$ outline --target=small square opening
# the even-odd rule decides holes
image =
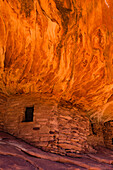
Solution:
[[[25,117],[23,122],[33,122],[33,116],[34,110],[34,106],[32,107],[26,107],[25,113]]]

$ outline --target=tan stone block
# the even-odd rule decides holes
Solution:
[[[69,120],[73,119],[69,116],[66,116],[60,115],[60,119],[61,118],[68,120]]]
[[[40,141],[38,146],[47,146],[48,144],[48,142],[44,141]]]
[[[77,138],[73,138],[70,140],[73,144],[73,142],[76,143],[80,141],[81,140]]]
[[[77,150],[81,150],[81,147],[77,147],[77,146],[65,143],[63,143],[61,144],[60,142],[59,146],[65,149],[67,149],[71,150],[72,149]]]
[[[44,134],[42,133],[46,134],[45,133],[49,134],[50,130],[50,128],[46,126],[41,126],[43,127],[40,127],[39,133],[40,133]]]
[[[43,142],[48,141],[49,141],[49,137],[47,136],[45,137],[40,137],[40,141],[45,141]]]
[[[49,136],[49,141],[53,141],[54,139],[54,137],[53,136]]]

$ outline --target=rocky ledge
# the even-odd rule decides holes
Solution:
[[[11,169],[18,170],[23,170],[21,169],[28,170],[37,170],[35,169],[44,170],[53,170],[51,169],[58,170],[86,170],[84,169],[91,170],[112,170],[113,168],[113,151],[104,148],[100,148],[95,154],[76,154],[74,158],[70,157],[62,156],[45,152],[26,143],[21,140],[14,137],[6,133],[2,132],[0,132],[0,170],[13,170]]]

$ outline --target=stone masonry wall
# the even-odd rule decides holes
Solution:
[[[0,103],[0,130],[1,132],[4,128],[4,119],[5,111],[5,107],[6,103],[4,102],[2,103]]]
[[[4,128],[4,122],[3,124],[4,120],[4,116],[6,107],[5,108],[7,101],[7,96],[0,92],[0,130],[1,132]]]
[[[106,123],[105,121],[103,129],[104,141],[106,147],[113,150],[113,120],[107,122]]]
[[[0,110],[0,130],[4,129],[3,128],[3,113],[2,115],[3,111],[2,113],[1,109]],[[4,106],[0,104],[0,107],[1,108],[4,108],[2,107]]]
[[[34,145],[46,151],[48,151],[64,155],[66,154],[69,155],[73,155],[76,151],[76,153],[80,153],[84,152],[88,149],[87,138],[87,137],[89,133],[89,122],[87,118],[79,115],[81,114],[75,109],[70,109],[59,106],[58,107],[58,103],[48,97],[45,97],[41,98],[40,96],[32,95],[24,95],[20,96],[14,96],[9,98],[5,107],[6,110],[4,116],[3,114],[4,120],[4,131],[5,131]],[[34,113],[33,122],[21,122],[24,118],[25,112],[26,107],[31,107],[34,106]]]

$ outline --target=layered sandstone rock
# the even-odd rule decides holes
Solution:
[[[88,115],[92,115],[92,118],[97,117],[104,122],[112,118],[110,109],[108,109],[107,118],[104,115],[106,106],[109,106],[109,100],[112,108],[113,106],[112,100],[113,78],[112,58],[113,46],[113,15],[112,17],[113,9],[113,4],[112,0],[103,1],[99,0],[81,0],[77,1],[73,0],[52,0],[48,1],[44,0],[0,0],[0,90],[1,94],[12,95],[18,93],[33,93],[31,92],[49,93],[60,101],[66,101],[87,113]]]
[[[113,156],[113,151],[106,149],[101,148],[100,150],[101,151],[96,154],[90,154],[86,155],[82,154],[75,154],[75,158],[68,157],[66,156],[62,156],[55,154],[47,153],[28,144],[24,142],[5,133],[0,133],[0,168],[4,170],[9,169],[15,169],[15,170],[19,169],[34,170],[38,169],[43,170],[45,169],[50,170],[50,169],[59,170],[63,169],[64,170],[71,170],[75,169],[77,170],[86,169],[105,170],[107,169],[112,170],[113,168],[113,159],[112,154]]]

